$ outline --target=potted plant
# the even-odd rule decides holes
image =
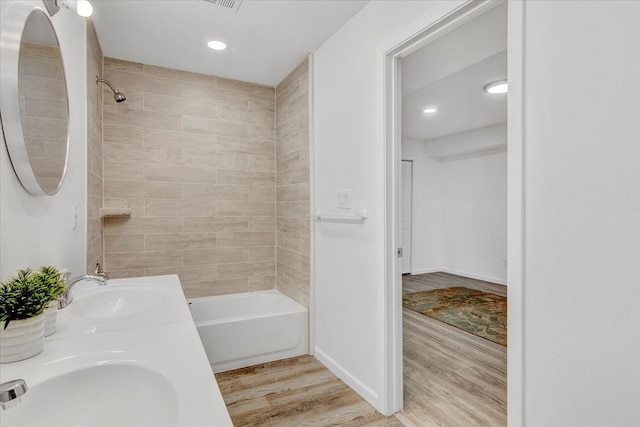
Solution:
[[[45,317],[44,311],[51,301],[51,295],[47,289],[40,280],[34,280],[30,269],[19,271],[16,277],[12,277],[7,283],[0,283],[0,363],[13,362],[31,357],[41,352],[43,348]]]
[[[59,305],[58,298],[61,296],[65,289],[65,282],[59,270],[52,266],[41,266],[39,271],[32,274],[32,280],[38,282],[40,286],[44,287],[49,295],[50,301],[45,311],[45,337],[52,335],[56,330],[57,312]]]

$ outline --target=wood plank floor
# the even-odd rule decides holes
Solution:
[[[404,321],[404,410],[392,417],[385,418],[321,364],[311,356],[304,356],[217,374],[216,378],[235,426],[497,426],[506,425],[506,348],[431,318],[405,309],[403,313]],[[506,287],[443,273],[403,276],[403,293],[455,286],[464,286],[506,296]]]
[[[404,410],[395,416],[408,426],[506,426],[506,347],[474,335],[447,324],[404,308],[403,340],[404,344]],[[506,287],[499,285],[442,273],[432,273],[412,276],[403,276],[403,293],[457,286],[463,286],[506,296]]]
[[[385,418],[312,356],[303,356],[217,374],[216,378],[234,425],[239,426],[376,426],[383,427],[402,426],[403,424],[393,417]]]

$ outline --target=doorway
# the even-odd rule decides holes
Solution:
[[[503,4],[502,2],[468,2],[444,18],[425,28],[412,39],[389,50],[385,55],[386,91],[388,101],[387,118],[387,179],[387,248],[385,253],[387,261],[387,295],[389,348],[388,346],[389,375],[396,380],[388,383],[390,394],[394,399],[391,403],[397,410],[403,407],[402,370],[402,319],[401,290],[403,263],[397,259],[396,248],[403,245],[401,219],[402,201],[400,196],[402,192],[401,113],[402,108],[400,78],[401,73],[400,62],[410,54],[442,37],[456,28]],[[510,384],[509,419],[517,423],[521,415],[522,376],[518,369],[521,365],[521,326],[520,322],[521,308],[521,237],[522,223],[521,210],[517,208],[521,202],[522,194],[516,187],[509,190],[509,235],[510,281],[509,296],[515,295],[513,303],[509,308],[510,314],[509,358],[510,362],[509,380]],[[518,54],[509,59],[509,155],[509,180],[517,185],[522,180],[522,171],[520,166],[522,142],[519,132],[521,120],[521,90],[519,76],[522,68],[517,61],[522,55]],[[510,39],[521,41],[521,28],[516,21],[510,30]],[[522,16],[522,9],[510,14],[511,21]],[[506,267],[506,256],[499,262]],[[493,148],[485,147],[489,153]],[[416,182],[414,178],[413,186],[415,191]],[[414,225],[417,218],[414,211]],[[415,253],[415,240],[412,245]],[[465,153],[459,153],[463,158]]]

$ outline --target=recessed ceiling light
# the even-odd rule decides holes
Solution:
[[[503,94],[508,92],[508,85],[507,80],[503,79],[486,84],[483,89],[486,93],[493,94]]]
[[[214,50],[223,50],[227,48],[226,44],[220,41],[215,40],[211,40],[213,41],[208,42],[208,47]]]
[[[437,112],[437,108],[429,107],[430,108],[426,108],[422,111],[425,113],[430,114]]]
[[[79,16],[86,17],[90,17],[93,13],[93,8],[90,2],[86,0],[78,0],[77,5],[77,13]]]

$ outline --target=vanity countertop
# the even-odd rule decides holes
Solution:
[[[174,275],[111,280],[103,287],[84,286],[74,290],[74,301],[59,313],[60,330],[45,340],[43,353],[22,361],[0,365],[0,382],[21,378],[25,380],[30,389],[16,406],[0,412],[0,424],[4,427],[25,425],[106,426],[233,426],[189,311],[178,277]],[[129,294],[137,297],[136,292],[126,294],[136,287],[161,294],[158,303],[140,312],[125,307]],[[111,286],[111,292],[104,294],[115,317],[105,318],[109,311],[98,311],[86,303],[102,297],[97,293],[106,291]],[[126,314],[118,314],[118,299],[113,297],[126,287],[120,307]],[[78,304],[75,311],[68,311],[74,304]],[[77,310],[82,304],[87,311]]]

